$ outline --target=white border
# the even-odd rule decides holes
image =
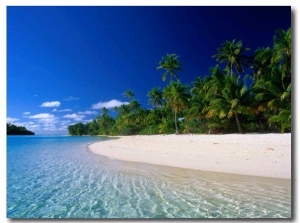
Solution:
[[[297,65],[299,62],[297,55],[299,51],[298,44],[296,38],[299,25],[297,1],[285,0],[286,1],[279,0],[259,1],[219,0],[220,1],[212,0],[208,1],[180,0],[169,0],[159,1],[155,0],[151,1],[129,1],[113,0],[105,1],[87,0],[83,1],[69,0],[37,1],[32,0],[2,0],[0,3],[0,32],[1,36],[0,41],[0,47],[1,51],[0,58],[0,69],[1,67],[0,81],[1,85],[0,90],[0,101],[2,105],[0,111],[0,126],[1,132],[0,141],[1,145],[0,149],[1,165],[1,189],[0,200],[2,203],[0,206],[0,218],[1,222],[11,223],[16,221],[6,218],[6,7],[19,5],[21,6],[38,5],[51,6],[55,5],[59,6],[66,5],[121,5],[188,5],[197,6],[195,5],[209,6],[217,5],[220,6],[232,6],[236,5],[251,6],[264,6],[262,5],[271,6],[275,5],[282,6],[291,6],[294,15],[292,23],[293,25],[294,38],[293,55],[295,66],[292,67],[296,70],[293,71],[294,75],[298,76]],[[293,129],[298,129],[299,124],[296,115],[299,110],[298,99],[299,91],[296,86],[299,78],[295,77],[297,83],[293,83],[293,91],[296,91],[293,106],[297,106],[293,110],[293,123],[297,127]],[[299,214],[298,203],[298,197],[296,180],[294,179],[294,200],[294,204],[297,209],[294,209],[294,216],[296,217],[293,221],[297,221],[297,215]],[[76,222],[71,220],[48,220],[45,222]],[[295,164],[294,163],[295,178],[298,179],[299,175]],[[295,138],[294,140],[295,145],[292,147],[297,150],[298,144]],[[34,220],[35,223],[40,223],[45,221],[39,220]],[[296,133],[292,132],[292,137],[296,138]],[[189,221],[181,221],[176,220],[176,222],[191,222]],[[107,221],[101,220],[101,222],[114,222],[112,221]],[[265,222],[263,221],[255,220],[255,222]],[[294,158],[294,162],[296,163],[297,158]],[[162,221],[154,221],[157,222],[164,222]],[[297,155],[296,150],[294,154]],[[282,222],[277,220],[276,220],[276,222]],[[30,221],[23,221],[25,222],[31,222]]]

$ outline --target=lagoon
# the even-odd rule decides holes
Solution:
[[[291,218],[291,180],[273,178],[248,176],[200,171],[141,163],[122,161],[93,154],[88,148],[89,144],[106,139],[98,137],[44,136],[7,136],[7,218],[161,218]]]

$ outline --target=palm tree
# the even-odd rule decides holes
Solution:
[[[153,105],[154,107],[156,106],[160,107],[162,106],[164,102],[163,99],[162,92],[161,92],[159,87],[156,87],[152,89],[148,92],[147,96],[149,97],[149,103]]]
[[[172,76],[174,76],[178,82],[179,79],[178,76],[175,71],[181,71],[183,70],[179,67],[182,65],[178,60],[178,58],[179,56],[175,54],[168,54],[164,57],[162,57],[162,59],[159,63],[159,67],[158,65],[157,69],[161,69],[161,68],[165,69],[165,72],[162,78],[164,82],[166,79],[168,74],[170,76],[172,82]]]
[[[126,97],[131,101],[134,97],[135,95],[131,89],[129,89],[127,90],[123,93],[124,98],[125,97]]]
[[[278,115],[275,115],[273,116],[269,119],[269,123],[278,123],[280,125],[281,129],[280,128],[281,133],[284,133],[285,130],[289,128],[291,128],[291,107],[287,107],[289,108],[283,109],[281,110]]]
[[[282,74],[281,76],[282,80],[286,79],[287,86],[291,77],[291,29],[286,30],[288,31],[277,30],[277,35],[274,36],[273,41],[274,45],[273,48],[260,48],[255,51],[255,54],[252,60],[253,64],[252,69],[253,67],[253,76],[256,80],[262,75],[271,75],[272,69],[277,67],[282,66]]]
[[[186,108],[187,108],[189,96],[187,92],[189,87],[186,85],[182,85],[178,80],[177,82],[171,81],[169,85],[163,90],[163,96],[166,100],[168,105],[171,107],[174,114],[175,130],[175,134],[179,134],[177,122],[177,116],[179,113],[181,111]]]
[[[274,50],[268,47],[266,48],[260,48],[256,50],[254,55],[252,59],[252,64],[251,68],[253,69],[252,78],[252,79],[257,80],[263,75],[268,75],[270,72],[270,65],[272,64],[273,60],[273,58]]]
[[[217,65],[214,67],[209,69],[209,71],[211,74],[211,76],[206,77],[205,80],[205,86],[202,86],[205,88],[206,94],[206,100],[211,101],[214,97],[216,95],[221,94],[221,90],[222,90],[225,84],[225,72],[220,69],[219,65]]]
[[[291,82],[291,55],[292,51],[291,46],[291,29],[290,27],[287,31],[281,30],[277,30],[277,32],[273,39],[274,45],[274,59],[274,63],[280,64],[278,66],[281,71],[281,81],[284,89],[285,91]]]
[[[261,52],[261,54],[257,54],[255,58],[258,64],[264,62],[263,70],[264,74],[259,76],[257,71],[257,78],[252,84],[251,88],[255,95],[255,99],[257,110],[260,114],[264,113],[270,124],[280,125],[282,132],[291,126],[291,51],[291,29],[286,30],[288,31],[278,30],[273,40],[274,44],[273,48],[269,50],[272,53]]]
[[[292,51],[291,46],[291,29],[290,27],[287,31],[281,30],[277,30],[277,35],[275,35],[273,39],[275,55],[277,54],[278,56],[278,60],[283,64],[285,73],[290,74],[291,66],[291,55]]]
[[[137,100],[132,100],[128,105],[129,108],[131,113],[136,113],[136,112],[140,107],[141,109],[141,106]]]
[[[204,81],[201,77],[197,77],[195,81],[193,83],[192,81],[193,87],[190,91],[191,95],[189,102],[188,119],[195,119],[196,121],[200,121],[204,116],[203,110],[207,105],[206,97],[206,86],[205,79]]]
[[[98,116],[96,122],[97,120],[98,128],[98,134],[105,135],[109,135],[110,131],[111,131],[112,127],[114,124],[114,119],[111,117],[110,116],[107,108],[103,107],[105,108],[102,108],[102,114]]]
[[[200,96],[203,91],[204,85],[204,81],[201,77],[197,77],[195,81],[192,82],[193,87],[190,92],[191,92],[191,95],[198,98],[200,97],[202,96]]]
[[[291,81],[289,78],[289,83],[286,87],[282,80],[283,66],[272,68],[269,75],[262,76],[256,81],[252,84],[251,88],[255,95],[255,101],[258,113],[264,113],[269,119],[269,123],[278,123],[281,127],[281,131],[283,131],[287,128],[291,126],[291,118],[288,114],[288,111],[291,115]]]
[[[114,109],[117,113],[118,111],[118,116],[121,116],[125,114],[130,112],[130,110],[128,104],[123,104],[117,107],[114,107]]]
[[[282,133],[287,129],[291,129],[291,123],[292,119],[291,114],[291,82],[288,87],[285,90],[280,96],[280,99],[277,98],[269,102],[268,105],[271,109],[275,107],[276,110],[280,112],[279,113],[272,116],[270,118],[268,121],[270,123],[275,123],[279,125],[281,133]]]
[[[242,45],[242,41],[235,42],[235,38],[232,42],[228,41],[225,42],[221,44],[221,47],[217,49],[218,53],[218,54],[213,55],[213,58],[216,58],[217,61],[221,63],[227,63],[225,68],[228,72],[228,74],[232,74],[233,72],[233,68],[234,66],[238,74],[240,74],[244,73],[244,71],[243,67],[248,67],[248,56],[244,55],[245,51],[251,50],[248,48],[243,48]]]
[[[148,125],[155,125],[159,124],[159,123],[161,120],[161,111],[159,109],[155,108],[156,109],[150,110],[149,111],[146,117],[145,116],[145,120],[147,124]]]
[[[211,118],[217,115],[221,119],[227,118],[230,119],[234,116],[238,129],[240,133],[244,133],[239,118],[239,114],[254,114],[254,109],[252,109],[250,101],[251,101],[251,92],[247,90],[247,88],[243,81],[239,81],[239,77],[238,79],[235,75],[225,76],[225,84],[220,94],[214,96],[209,105],[206,109],[207,111],[207,118]]]

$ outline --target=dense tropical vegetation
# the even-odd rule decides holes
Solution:
[[[196,77],[191,86],[181,83],[177,71],[182,71],[181,65],[176,54],[167,54],[159,63],[158,69],[164,69],[163,82],[170,76],[170,83],[163,89],[155,87],[148,92],[149,102],[154,108],[150,109],[142,108],[135,98],[132,90],[127,90],[124,94],[130,102],[114,109],[119,113],[115,119],[110,116],[107,109],[102,108],[102,114],[89,123],[79,123],[69,126],[69,135],[120,135],[143,134],[194,133],[273,132],[291,132],[291,97],[292,93],[291,76],[291,28],[286,31],[278,29],[273,40],[273,47],[261,48],[254,51],[253,55],[247,53],[251,49],[243,47],[242,41],[225,41],[213,56],[219,64],[210,69],[210,74],[204,77]],[[226,62],[225,69],[220,67]],[[245,74],[245,70],[250,71],[249,75]]]
[[[7,135],[34,135],[34,132],[28,130],[23,126],[17,126],[13,124],[9,123],[7,123]]]

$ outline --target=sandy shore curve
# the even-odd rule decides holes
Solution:
[[[134,136],[130,136],[110,137],[109,140],[99,142],[89,145],[90,150],[94,153],[100,155],[121,160],[154,164],[198,170],[227,173],[287,179],[291,179],[291,133],[277,134],[235,134],[213,135],[154,135],[144,136],[140,135]]]

